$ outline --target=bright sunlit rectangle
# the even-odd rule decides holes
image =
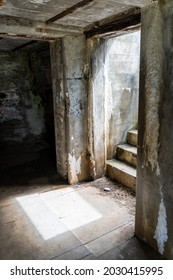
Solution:
[[[35,194],[16,198],[18,202],[30,220],[44,240],[48,240],[68,231],[84,226],[92,222],[101,218],[102,214],[84,199],[77,191],[65,192],[62,195],[62,190],[60,190],[60,194],[59,196],[56,189],[56,193],[55,197],[49,193]],[[53,190],[51,193],[53,194]]]

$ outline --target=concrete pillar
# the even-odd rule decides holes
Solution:
[[[88,79],[87,66],[87,58],[86,39],[82,34],[78,36],[66,36],[59,42],[53,44],[52,59],[53,78],[55,101],[55,124],[57,152],[57,169],[62,170],[61,174],[66,173],[70,184],[89,179],[89,168],[88,145],[87,107],[88,103],[87,96]]]
[[[173,219],[173,162],[173,84],[172,80],[173,74],[173,4],[172,0],[162,1],[161,0],[150,5],[142,10],[142,37],[140,91],[139,122],[138,157],[137,186],[136,234],[136,235],[157,250],[167,258],[173,259],[173,227],[172,225]]]
[[[87,95],[88,80],[87,65],[87,56],[86,39],[82,34],[81,36],[68,36],[63,39],[65,70],[66,95],[67,101],[68,128],[68,177],[69,183],[75,183],[79,181],[87,180],[89,177],[89,171],[88,144],[87,114],[87,108],[88,104]]]
[[[68,175],[67,168],[67,126],[66,103],[66,98],[64,86],[64,69],[63,48],[62,41],[63,40],[59,39],[50,44],[51,64],[53,94],[54,112],[55,137],[56,155],[57,170],[60,175],[65,179],[67,179]]]
[[[95,179],[102,177],[105,173],[106,150],[105,133],[106,128],[105,125],[105,78],[104,71],[105,49],[105,45],[104,40],[98,39],[88,39],[88,61],[90,70],[89,81],[89,113],[88,111],[89,119],[89,141],[90,163],[90,173],[92,178]]]

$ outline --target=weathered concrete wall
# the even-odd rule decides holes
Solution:
[[[55,138],[56,160],[56,164],[58,172],[62,177],[66,179],[67,177],[67,133],[66,129],[67,125],[66,106],[66,95],[64,85],[64,66],[63,68],[64,63],[62,43],[61,39],[59,39],[50,44],[51,62],[52,81],[53,91],[54,114],[55,134]]]
[[[52,77],[51,74],[50,49],[50,48],[48,43],[46,44],[48,44],[47,48],[38,50],[39,51],[30,53],[31,57],[31,64],[37,85],[40,95],[41,95],[42,105],[44,109],[44,118],[45,136],[46,140],[51,144],[53,151],[55,147],[54,143],[55,143],[54,121],[53,102]]]
[[[159,3],[154,3],[142,10],[142,40],[141,63],[140,92],[139,120],[138,159],[137,186],[137,199],[136,222],[136,235],[157,250],[162,254],[169,259],[173,259],[173,225],[172,227],[173,215],[172,207],[173,199],[173,176],[172,169],[173,155],[172,151],[173,135],[173,123],[172,119],[173,97],[172,93],[173,89],[172,77],[173,73],[173,33],[172,29],[173,23],[173,2],[168,0],[166,1],[159,1]]]
[[[100,39],[88,39],[88,64],[90,68],[89,83],[89,89],[88,96],[89,100],[88,105],[89,106],[88,113],[89,119],[88,123],[89,133],[89,141],[90,163],[90,174],[93,179],[99,178],[103,176],[105,172],[105,166],[106,158],[105,151],[106,153],[105,146],[105,86],[105,75],[104,71],[105,67],[104,65],[105,57],[105,44],[104,40]]]
[[[140,51],[140,30],[135,32],[124,35],[110,39],[106,40],[105,45],[105,90],[106,130],[106,134],[107,158],[110,159],[115,156],[116,147],[118,144],[126,142],[127,131],[132,128],[136,128],[138,120],[138,110],[139,88],[139,73]]]
[[[50,133],[49,127],[51,126],[49,117],[52,113],[51,101],[52,91],[51,85],[49,82],[50,78],[48,73],[50,73],[50,60],[43,58],[35,53],[30,54],[25,52],[17,52],[13,53],[1,53],[0,56],[1,63],[0,68],[0,134],[1,132],[0,143],[2,147],[5,143],[31,141],[38,139],[45,139]],[[50,100],[49,105],[51,107],[47,107],[48,98]]]
[[[88,153],[87,116],[87,95],[88,77],[86,73],[87,54],[86,51],[86,38],[81,34],[80,36],[67,36],[62,39],[55,42],[51,45],[52,67],[53,84],[54,94],[55,127],[57,158],[57,168],[61,170],[62,177],[67,177],[70,184],[76,183],[79,181],[87,180],[89,177],[89,166]]]
[[[87,113],[87,106],[88,102],[87,98],[88,76],[86,72],[87,55],[86,42],[85,36],[81,35],[82,36],[67,36],[63,39],[63,43],[65,58],[65,77],[67,102],[68,126],[68,179],[70,183],[74,183],[85,180],[89,178],[89,161],[87,156],[88,150],[88,142]]]
[[[139,77],[140,36],[140,31],[126,35],[106,40],[102,39],[88,39],[88,65],[90,66],[89,87],[89,92],[88,101],[89,109],[88,113],[89,117],[89,141],[90,163],[90,173],[92,178],[98,178],[104,175],[106,160],[115,157],[116,146],[121,143],[125,142],[126,138],[126,133],[128,130],[137,126],[138,112]]]

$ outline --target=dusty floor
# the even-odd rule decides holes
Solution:
[[[1,173],[0,184],[0,259],[159,259],[160,256],[134,237],[135,201],[135,197],[132,192],[115,182],[110,181],[107,177],[91,182],[70,186],[57,175],[52,155],[45,148],[41,149],[35,146],[30,149],[25,145],[19,149],[12,147],[8,147],[8,157],[5,150],[1,151],[0,168]],[[105,187],[109,188],[109,191],[104,191]]]

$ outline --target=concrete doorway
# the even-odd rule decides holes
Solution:
[[[31,134],[27,142],[24,133],[27,126],[21,126],[17,136],[24,136],[25,142],[19,145],[20,153],[18,153],[16,148],[11,147],[10,159],[2,158],[2,162],[6,163],[6,167],[2,165],[1,173],[0,196],[0,247],[1,251],[0,256],[1,259],[112,259],[121,259],[129,258],[133,259],[158,258],[154,251],[150,251],[151,254],[145,254],[146,250],[143,246],[141,251],[140,244],[134,237],[134,199],[122,190],[116,189],[116,185],[112,182],[105,178],[100,179],[93,182],[69,185],[58,177],[55,166],[47,155],[42,153],[46,149],[40,150],[40,143],[34,141]],[[16,104],[20,107],[19,97],[14,83],[7,83],[8,79],[5,79],[6,86],[2,87],[5,89],[10,85],[10,104],[6,101],[7,95],[3,90],[1,96],[3,106],[7,105],[14,108]],[[41,106],[40,96],[34,95],[32,100],[34,104],[33,108],[29,103],[24,103],[26,110],[32,110],[28,112],[29,120],[35,117],[35,109],[38,114],[43,116],[44,107]],[[23,119],[16,108],[16,110],[12,109],[13,115],[12,121],[16,120],[21,122]],[[35,122],[31,122],[32,133],[38,133],[36,128],[40,128],[40,124],[36,118]],[[36,60],[29,60],[29,76],[32,82],[34,75],[31,61],[35,64]],[[25,85],[25,79],[21,80],[22,74],[21,70],[20,75],[19,87],[28,86],[29,82]],[[129,242],[131,242],[132,249],[129,255],[125,254],[127,245],[129,249]],[[11,54],[14,59],[15,53],[23,49],[16,46]],[[10,152],[10,145],[5,140],[4,151]],[[13,68],[10,63],[6,77],[12,72]],[[104,190],[105,186],[109,186],[112,191],[107,193]],[[26,76],[28,66],[28,61],[24,63]],[[13,132],[12,137],[16,131],[12,125],[9,133]],[[2,133],[7,141],[7,134],[3,128]],[[24,49],[33,45],[25,42]],[[20,53],[19,60],[23,58],[23,54]],[[32,84],[34,90],[39,88]],[[33,144],[29,150],[28,143]],[[4,124],[7,132],[9,128]],[[43,138],[39,139],[44,144]],[[2,57],[6,58],[6,53]],[[19,77],[17,73],[14,77]],[[2,66],[6,67],[7,63]],[[133,249],[134,245],[137,250]],[[122,201],[119,197],[123,197]]]
[[[110,167],[109,177],[118,180],[120,176],[114,176],[112,169],[114,169],[114,162],[107,162],[116,158],[118,145],[126,144],[127,136],[129,130],[137,128],[138,118],[139,81],[140,46],[140,31],[134,31],[136,32],[129,33],[116,37],[116,33],[113,38],[107,37],[93,38],[88,41],[89,59],[90,66],[91,68],[89,86],[89,113],[90,119],[89,123],[90,135],[90,144],[89,148],[93,167],[93,172],[92,177],[96,179],[101,177],[106,173],[108,163]],[[136,169],[134,175],[132,171],[132,190],[135,191],[136,179]],[[136,161],[137,151],[132,158],[136,165]],[[137,133],[135,133],[135,142],[134,143],[137,147]],[[121,181],[122,184],[126,185],[125,181]],[[120,169],[118,172],[122,175]],[[128,177],[126,181],[130,181]]]
[[[105,56],[105,91],[106,99],[105,97],[106,123],[106,158],[108,159],[107,164],[107,174],[113,179],[117,180],[118,182],[135,191],[136,189],[136,178],[137,156],[137,138],[138,116],[139,88],[140,54],[140,29],[134,32],[122,34],[118,36],[106,39]]]
[[[46,174],[52,173],[56,173],[55,141],[54,130],[53,94],[52,89],[51,69],[49,43],[45,41],[32,40],[30,39],[4,37],[0,41],[0,49],[1,65],[0,74],[1,78],[0,85],[0,143],[1,155],[0,159],[1,177],[1,184],[10,185],[19,183],[21,176],[27,183],[31,180],[36,180],[40,177],[46,177]]]

